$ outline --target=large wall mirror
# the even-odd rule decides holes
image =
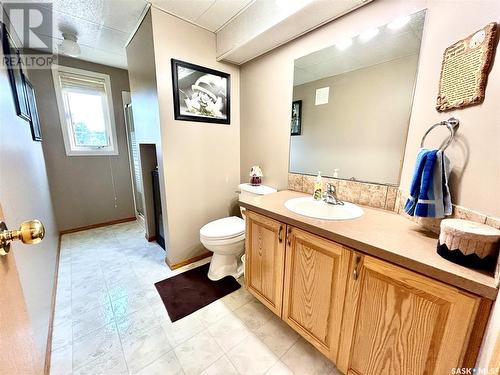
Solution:
[[[368,30],[350,39],[340,40],[334,45],[295,60],[291,129],[290,159],[289,172],[314,175],[319,171],[325,176],[394,185],[398,185],[404,153],[418,65],[419,54],[425,17],[425,10],[414,14],[396,19],[389,24]]]

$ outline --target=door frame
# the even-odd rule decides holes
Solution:
[[[138,223],[139,223],[144,230],[146,227],[145,218],[138,213],[136,199],[136,190],[134,180],[134,171],[132,165],[132,151],[130,146],[129,129],[129,123],[127,120],[127,108],[132,105],[131,98],[131,93],[127,91],[122,91],[122,97],[124,116],[125,130],[127,143],[127,147],[129,159],[129,166],[131,181],[133,196],[134,209],[134,213]],[[143,204],[144,207],[144,201]]]

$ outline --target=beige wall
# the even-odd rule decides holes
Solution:
[[[29,246],[16,242],[12,245],[13,250],[9,256],[15,256],[19,275],[34,333],[35,343],[39,352],[39,358],[45,358],[49,321],[50,317],[56,260],[58,245],[58,232],[55,221],[42,146],[41,142],[33,142],[29,123],[17,117],[7,73],[4,65],[0,63],[0,202],[9,229],[17,229],[21,222],[30,219],[39,219],[44,223],[46,230],[46,237],[40,244]],[[0,58],[3,62],[3,53],[0,47]],[[1,288],[8,288],[8,285],[2,285]]]
[[[353,35],[371,27],[387,24],[398,15],[412,13],[425,8],[425,0],[408,2],[400,1],[382,0],[367,5],[322,27],[243,65],[241,71],[241,177],[247,179],[247,172],[253,164],[262,165],[264,174],[264,183],[283,189],[287,187],[287,178],[289,153],[290,109],[293,91],[293,72],[295,59],[332,45],[336,39],[346,35]]]
[[[204,250],[199,239],[199,229],[211,220],[227,216],[237,198],[235,191],[240,181],[239,145],[240,141],[239,78],[238,66],[216,62],[216,44],[215,34],[176,18],[153,7],[152,12],[154,47],[161,128],[161,142],[163,150],[163,168],[167,200],[166,205],[168,217],[168,240],[167,257],[170,263],[176,263],[199,254]],[[174,121],[172,92],[171,57],[229,73],[231,77],[231,125],[181,121]]]
[[[498,120],[500,116],[500,65],[497,58],[489,76],[485,102],[481,105],[443,114],[436,112],[435,106],[442,55],[445,48],[489,23],[500,19],[500,7],[497,0],[458,1],[418,0],[412,1],[378,0],[308,34],[243,65],[241,69],[241,168],[242,178],[246,178],[246,172],[253,163],[261,164],[264,169],[264,182],[282,188],[287,187],[287,167],[288,161],[290,104],[292,100],[293,65],[294,59],[331,45],[335,39],[347,35],[353,35],[371,27],[386,24],[399,15],[411,13],[428,8],[419,62],[419,69],[400,186],[407,190],[415,158],[423,133],[433,123],[454,115],[460,118],[461,124],[457,141],[446,151],[455,166],[451,180],[453,200],[456,204],[494,216],[500,216],[500,197],[498,193],[500,184],[500,129]],[[478,364],[482,366],[487,365],[500,324],[500,302],[497,302]],[[435,137],[429,136],[429,144],[437,144]]]
[[[421,49],[421,58],[406,150],[406,155],[401,178],[401,188],[408,190],[415,156],[422,134],[429,125],[449,116],[459,117],[461,123],[457,139],[446,151],[454,166],[450,181],[454,203],[470,208],[485,214],[500,217],[500,69],[499,53],[497,49],[496,60],[490,72],[484,104],[443,114],[434,110],[437,85],[440,73],[440,66],[443,50],[456,41],[474,32],[492,21],[500,22],[500,5],[498,1],[483,1],[465,1],[454,2],[430,1],[427,24],[424,30],[424,37]],[[500,333],[500,299],[496,300],[478,363],[478,367],[487,367],[496,339]],[[430,136],[428,140],[437,144],[438,140]]]
[[[481,105],[440,114],[434,109],[436,100],[438,82],[440,74],[442,56],[444,49],[458,40],[469,35],[492,21],[500,22],[500,5],[498,1],[482,1],[429,1],[429,10],[421,50],[421,56],[416,88],[401,181],[401,188],[409,190],[414,161],[423,134],[430,125],[452,116],[457,117],[462,121],[456,140],[446,151],[454,166],[450,181],[454,203],[492,216],[500,217],[500,154],[500,66],[499,53],[489,76],[485,102]],[[439,138],[428,136],[429,144],[438,145],[444,134],[435,133]]]
[[[495,0],[467,1],[405,1],[384,0],[371,3],[347,15],[241,66],[241,123],[241,164],[242,178],[246,178],[246,172],[253,163],[261,164],[264,169],[264,181],[280,188],[286,188],[289,144],[289,127],[290,105],[292,99],[293,65],[294,59],[331,45],[334,40],[343,36],[356,34],[370,27],[386,24],[398,15],[413,13],[424,8],[428,9],[419,63],[419,69],[400,187],[408,189],[415,156],[424,131],[435,122],[455,114],[462,120],[458,140],[446,151],[455,166],[451,182],[454,203],[494,216],[500,216],[500,199],[497,194],[500,178],[500,161],[498,157],[500,142],[500,130],[495,119],[500,118],[500,107],[497,100],[500,95],[500,64],[495,63],[490,74],[485,103],[481,105],[450,113],[440,114],[434,109],[443,50],[459,39],[468,35],[493,20],[500,18],[500,8]],[[433,144],[433,137],[429,136],[429,144]]]
[[[290,171],[295,173],[316,174],[318,170],[325,176],[332,176],[335,168],[339,169],[338,177],[348,179],[355,176],[356,180],[398,185],[404,153],[418,59],[418,55],[413,55],[300,85],[293,87],[293,100],[302,100],[302,135],[291,137],[290,154]],[[317,88],[330,87],[329,103],[323,105],[315,106],[315,94]]]
[[[164,184],[163,157],[163,151],[161,145],[159,107],[157,90],[156,73],[151,11],[148,11],[136,33],[126,48],[132,101],[132,105],[137,144],[155,145],[156,157],[159,166],[160,194],[162,202],[165,233],[168,234],[166,226],[166,201]],[[155,229],[154,209],[152,204],[151,169],[147,174],[144,170],[143,177],[144,207],[146,238],[156,236]],[[150,150],[149,145],[145,149]],[[144,161],[140,160],[142,166]]]
[[[39,115],[44,138],[43,147],[58,226],[60,231],[134,216],[134,207],[123,106],[121,92],[129,90],[128,76],[126,70],[106,66],[60,56],[58,60],[59,65],[67,66],[102,73],[110,75],[119,153],[117,156],[66,156],[51,70],[32,70],[32,82],[36,90]],[[116,208],[113,178],[116,191]]]

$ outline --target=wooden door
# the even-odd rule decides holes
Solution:
[[[287,238],[283,312],[283,319],[321,352],[335,362],[339,343],[345,293],[350,261],[351,251],[336,243],[308,233],[293,227],[288,227]]]
[[[247,288],[252,294],[277,315],[281,317],[282,305],[283,279],[284,265],[285,243],[284,239],[286,227],[283,223],[247,210],[246,213],[246,247],[245,280]]]
[[[337,366],[341,371],[353,375],[450,374],[452,368],[461,366],[478,307],[481,299],[456,288],[402,268],[368,256],[362,257],[356,254],[353,259],[346,297],[341,342]]]
[[[33,339],[32,329],[27,311],[24,297],[18,274],[13,252],[11,251],[8,255],[0,256],[0,369],[0,374],[24,374],[29,375],[42,373],[42,367],[36,352]],[[1,206],[0,208],[0,221],[4,220]]]

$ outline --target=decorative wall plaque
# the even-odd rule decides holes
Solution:
[[[497,24],[493,22],[466,38],[452,45],[445,50],[443,58],[436,109],[440,112],[456,108],[460,108],[468,106],[482,103],[484,99],[487,80],[490,66],[492,62],[496,45]]]

